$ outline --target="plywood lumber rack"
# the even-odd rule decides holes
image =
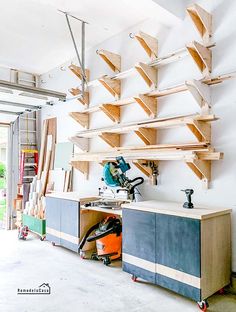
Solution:
[[[125,133],[129,133],[132,131],[134,131],[146,145],[151,145],[155,143],[156,139],[156,133],[157,129],[162,129],[181,126],[187,126],[199,142],[206,141],[206,142],[210,141],[210,134],[211,130],[210,126],[210,122],[218,119],[213,115],[207,115],[203,116],[195,114],[196,115],[185,115],[173,117],[159,118],[137,122],[133,122],[125,124],[121,124],[114,126],[105,127],[96,129],[90,129],[85,131],[81,131],[76,134],[77,138],[92,138],[98,136],[108,143],[111,147],[119,147],[120,141],[120,134]]]
[[[193,97],[200,108],[202,114],[208,114],[211,108],[211,101],[210,90],[209,86],[215,85],[236,77],[236,71],[233,72],[229,73],[210,78],[205,78],[198,80],[194,80],[196,79],[186,81],[183,83],[159,90],[160,89],[156,89],[142,94],[138,94],[134,96],[121,99],[107,103],[96,105],[81,111],[74,112],[71,116],[73,118],[84,128],[88,128],[88,123],[84,124],[83,120],[86,118],[89,120],[89,114],[96,112],[101,111],[106,114],[109,119],[115,123],[120,123],[121,113],[120,107],[134,103],[140,106],[148,117],[154,118],[157,114],[157,99],[166,96],[188,91]],[[78,117],[77,119],[72,116],[75,113]]]
[[[206,189],[211,179],[211,162],[222,159],[224,154],[216,151],[211,145],[211,122],[218,120],[211,112],[211,103],[210,86],[221,83],[226,80],[236,77],[236,71],[211,78],[212,64],[212,49],[216,45],[210,41],[212,34],[212,16],[198,5],[194,4],[187,8],[187,12],[201,37],[202,42],[192,41],[183,48],[170,53],[162,57],[158,57],[158,40],[150,35],[141,31],[129,37],[136,39],[151,60],[145,63],[140,62],[127,70],[121,71],[122,60],[120,55],[111,51],[103,50],[97,50],[97,54],[101,57],[115,74],[111,75],[105,75],[92,81],[87,82],[87,94],[82,96],[79,88],[69,89],[74,99],[78,99],[84,106],[84,110],[71,112],[70,116],[86,130],[80,131],[69,139],[83,152],[76,153],[70,163],[88,178],[90,162],[97,162],[103,165],[108,161],[115,161],[116,157],[121,155],[127,160],[132,162],[144,174],[148,177],[152,175],[150,161],[157,166],[159,161],[172,160],[183,161],[202,182]],[[198,80],[193,79],[164,89],[158,89],[158,68],[179,60],[187,56],[190,56],[202,74],[202,78]],[[199,107],[200,114],[169,116],[162,118],[158,118],[158,98],[186,91],[190,92]],[[158,131],[163,129],[184,126],[192,133],[196,142],[173,144],[159,144]],[[121,80],[132,75],[137,72],[150,89],[146,92],[125,98],[121,98]],[[143,111],[147,119],[142,121],[120,124],[121,118],[121,107],[135,102]],[[89,88],[98,86],[101,85],[111,94],[114,99],[110,101],[89,107]],[[89,129],[89,114],[102,111],[113,122],[111,126],[94,129]],[[109,145],[109,150],[102,152],[89,152],[90,139],[99,137]],[[121,134],[133,133],[139,137],[142,142],[142,146],[122,146]],[[81,69],[74,64],[71,69],[81,81]],[[85,75],[89,76],[88,70]]]

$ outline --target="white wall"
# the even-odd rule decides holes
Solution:
[[[236,271],[236,199],[235,195],[236,183],[236,134],[235,127],[236,105],[236,95],[235,80],[231,80],[222,84],[211,87],[212,93],[212,111],[221,119],[212,124],[212,139],[213,145],[218,151],[222,151],[225,155],[223,160],[213,162],[212,169],[212,181],[210,190],[203,190],[199,181],[184,163],[175,161],[162,161],[159,167],[160,175],[158,181],[158,186],[150,186],[148,180],[140,189],[144,199],[154,199],[184,202],[184,195],[180,190],[184,188],[193,188],[195,192],[193,198],[194,204],[229,207],[234,210],[233,219],[233,270]],[[201,41],[189,17],[186,17],[184,21],[170,30],[162,27],[154,20],[149,20],[105,41],[87,52],[87,66],[91,71],[91,80],[104,74],[112,74],[108,67],[95,53],[96,49],[104,48],[122,55],[122,70],[130,68],[138,61],[149,61],[147,57],[137,42],[129,38],[128,33],[142,30],[158,37],[159,41],[159,56],[164,55],[169,52],[182,47],[191,40]],[[212,39],[217,44],[213,51],[213,69],[212,76],[232,71],[236,69],[235,61],[236,47],[235,35],[236,1],[213,0],[197,2],[212,13],[214,20],[214,35]],[[184,60],[165,66],[159,70],[159,88],[164,88],[177,83],[181,83],[187,79],[200,79],[201,75],[191,58],[187,56]],[[42,110],[42,119],[52,116],[58,116],[58,141],[66,141],[69,136],[82,129],[78,124],[66,115],[71,111],[81,110],[83,106],[75,101],[64,103],[58,103],[56,106]],[[171,115],[185,114],[198,112],[199,108],[189,93],[185,92],[159,99],[159,117]],[[57,68],[42,76],[43,82],[42,87],[55,89],[67,92],[68,88],[78,86],[78,81],[69,70],[63,71]],[[89,181],[85,181],[80,173],[76,172],[74,178],[74,189],[84,194],[94,193],[101,184],[102,167],[98,164],[93,163],[90,167]],[[159,131],[159,143],[191,142],[195,139],[186,128]],[[122,81],[122,97],[130,96],[144,92],[148,89],[137,74]],[[122,122],[145,119],[146,117],[140,108],[134,104],[122,108]],[[91,89],[91,105],[97,104],[113,100],[102,86]],[[110,120],[100,112],[91,115],[91,128],[99,127],[111,124]],[[131,133],[122,137],[122,145],[129,145],[142,144],[135,134]],[[110,148],[98,138],[91,140],[91,151],[105,150]],[[129,177],[140,175],[142,174],[133,166]]]

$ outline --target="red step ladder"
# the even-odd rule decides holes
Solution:
[[[21,184],[24,182],[31,182],[34,176],[37,175],[38,169],[38,151],[34,149],[23,149],[22,151],[21,149],[20,162],[20,182]],[[31,174],[29,174],[29,172],[34,172]],[[31,158],[31,161],[27,161],[30,160]],[[33,163],[32,161],[33,158]]]

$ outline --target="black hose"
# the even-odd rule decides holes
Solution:
[[[112,233],[114,233],[114,228],[112,228],[108,229],[108,230],[101,233],[102,234],[96,234],[98,235],[91,236],[87,238],[87,242],[91,242],[97,240],[106,236]]]
[[[140,177],[136,177],[138,178],[133,178],[135,179],[128,181],[131,183],[135,182],[135,181],[139,180],[141,181],[137,183],[132,186],[130,190],[130,194],[133,194],[134,192],[135,187],[137,187],[137,186],[142,184],[143,182],[144,184],[144,178]]]
[[[84,244],[85,244],[88,237],[95,229],[99,226],[100,222],[94,225],[90,228],[82,239],[78,247],[79,250],[83,248]]]

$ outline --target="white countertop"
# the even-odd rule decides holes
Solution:
[[[77,192],[56,192],[54,193],[46,194],[46,197],[48,197],[64,199],[80,202],[82,204],[87,202],[96,200],[100,198],[100,197],[95,195],[93,196],[87,196],[89,197],[82,196]]]
[[[192,209],[183,208],[183,203],[173,202],[168,202],[152,200],[147,201],[137,202],[132,202],[128,204],[123,204],[122,207],[141,211],[158,213],[163,214],[178,216],[196,219],[206,219],[217,216],[226,214],[232,212],[232,209],[226,208],[213,207],[203,206],[197,206]]]

